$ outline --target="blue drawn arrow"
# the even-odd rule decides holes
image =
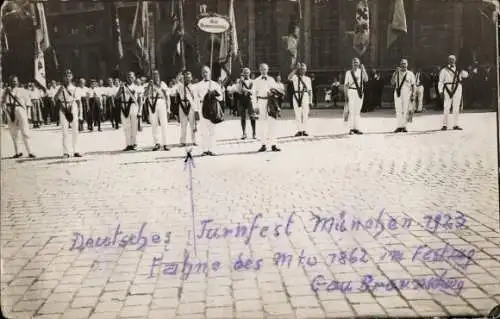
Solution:
[[[184,172],[188,167],[189,177],[189,183],[190,199],[191,203],[192,223],[193,243],[195,256],[197,256],[196,234],[195,227],[195,209],[194,200],[193,185],[192,168],[195,168],[194,160],[191,153],[191,150],[188,150],[187,153],[186,157],[184,161]]]

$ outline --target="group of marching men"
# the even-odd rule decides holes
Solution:
[[[170,89],[160,78],[160,74],[156,69],[152,75],[152,80],[145,86],[137,85],[134,72],[129,72],[125,82],[120,84],[113,93],[125,137],[125,151],[132,151],[137,149],[138,122],[145,110],[149,113],[154,144],[153,151],[163,150],[168,151],[167,142],[167,130],[168,120],[171,109],[171,96],[175,96],[179,104],[179,118],[181,129],[180,145],[186,146],[187,131],[189,126],[192,145],[197,146],[197,132],[200,125],[202,156],[214,156],[216,125],[222,121],[223,115],[220,103],[224,97],[225,91],[238,94],[243,135],[242,139],[246,139],[246,114],[250,117],[253,138],[256,139],[256,120],[260,120],[262,124],[260,136],[261,146],[257,152],[271,151],[279,153],[275,131],[281,103],[285,94],[285,85],[268,75],[269,67],[264,63],[259,66],[260,75],[254,79],[250,79],[251,69],[243,68],[240,80],[224,89],[218,82],[211,80],[211,69],[206,66],[202,68],[202,80],[194,84],[191,72],[184,71],[180,82]],[[81,125],[82,93],[73,83],[73,75],[71,70],[65,70],[62,84],[53,93],[53,98],[62,126],[62,136],[63,158],[70,157],[69,138],[70,134],[73,157],[82,157],[78,149],[78,136]],[[2,109],[7,113],[9,129],[13,140],[15,152],[14,158],[22,157],[18,144],[18,136],[20,131],[29,157],[35,157],[29,145],[29,128],[27,110],[31,103],[28,92],[20,86],[17,76],[10,76],[9,85],[1,94]],[[444,102],[444,109],[442,130],[447,130],[450,110],[452,111],[451,127],[455,130],[463,130],[458,124],[459,113],[462,107],[462,80],[468,76],[467,71],[459,71],[456,66],[456,56],[450,55],[446,66],[440,70],[438,88]],[[394,98],[397,127],[394,133],[407,132],[407,123],[411,122],[416,92],[416,81],[414,73],[408,69],[408,60],[402,59],[391,80],[394,90]],[[346,100],[344,111],[344,121],[349,123],[349,134],[363,134],[360,128],[360,115],[363,102],[363,87],[368,78],[366,71],[358,58],[353,58],[352,67],[345,75],[344,87]],[[308,136],[307,132],[309,112],[313,102],[311,79],[306,75],[307,69],[305,63],[298,63],[296,69],[289,75],[288,80],[293,89],[292,105],[295,113],[297,128],[296,136]],[[115,118],[116,128],[119,121]]]

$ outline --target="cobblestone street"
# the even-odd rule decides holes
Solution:
[[[500,247],[496,113],[490,112],[461,114],[462,131],[440,131],[442,116],[434,111],[417,115],[407,134],[392,134],[396,124],[392,112],[382,111],[361,116],[364,135],[346,135],[347,128],[341,120],[341,110],[313,110],[308,137],[295,138],[295,122],[287,112],[277,126],[281,153],[256,153],[261,144],[253,139],[242,141],[239,120],[228,120],[217,126],[217,157],[198,157],[200,150],[194,148],[193,189],[195,216],[193,231],[188,170],[184,170],[185,149],[174,145],[170,152],[152,152],[151,126],[138,133],[139,152],[123,152],[124,133],[106,124],[102,133],[81,132],[78,144],[85,157],[62,160],[61,130],[52,125],[31,131],[31,145],[38,158],[5,159],[15,154],[7,128],[1,128],[2,181],[1,212],[1,307],[7,318],[187,318],[329,318],[361,316],[406,316],[485,315],[500,302]],[[178,143],[180,130],[178,123],[168,123],[169,144]]]

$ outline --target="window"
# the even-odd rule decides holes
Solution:
[[[315,0],[312,6],[311,29],[311,38],[310,42],[311,54],[311,68],[318,68],[325,67],[332,68],[339,65],[338,52],[339,16],[339,11],[335,0]]]

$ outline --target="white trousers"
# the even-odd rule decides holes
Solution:
[[[187,130],[188,126],[189,125],[191,133],[191,137],[192,143],[196,143],[196,139],[195,124],[195,112],[192,107],[191,107],[189,112],[187,116],[182,109],[183,108],[179,108],[179,117],[181,129],[180,141],[181,145],[186,143]]]
[[[349,89],[347,93],[348,95],[349,103],[348,108],[349,106],[349,117],[348,121],[349,125],[349,129],[353,129],[360,130],[360,123],[361,117],[360,115],[364,96],[360,99],[357,92],[357,90],[353,89]]]
[[[18,140],[19,132],[20,131],[27,153],[29,154],[31,153],[31,149],[29,145],[29,132],[28,115],[26,109],[21,107],[15,107],[15,117],[14,121],[11,121],[10,115],[7,115],[7,120],[8,126],[13,142],[14,146],[15,154],[19,154],[19,144]]]
[[[276,119],[268,115],[267,110],[267,106],[268,100],[264,99],[258,99],[257,104],[259,111],[259,118],[263,121],[263,125],[260,126],[261,128],[260,140],[263,145],[277,145],[276,133],[275,132],[277,121]]]
[[[424,88],[424,87],[425,86],[421,85],[416,87],[416,110],[418,111],[422,111],[423,109]]]
[[[73,120],[70,124],[61,110],[59,112],[59,116],[61,124],[62,130],[62,134],[63,154],[69,154],[70,152],[68,147],[69,129],[69,124],[73,125],[71,126],[72,134],[71,132],[72,137],[72,145],[73,153],[77,153],[78,132],[78,115],[79,111],[78,107],[75,103],[72,107]]]
[[[125,141],[127,146],[131,146],[137,144],[136,140],[137,136],[138,126],[138,120],[137,116],[138,112],[138,106],[136,103],[132,103],[130,107],[130,111],[128,117],[125,117],[122,110],[120,108],[123,131],[125,135]]]
[[[411,92],[408,90],[403,88],[401,91],[401,95],[398,98],[396,92],[394,92],[394,100],[396,115],[396,122],[397,128],[405,128],[407,124],[407,115],[410,108],[410,104]]]
[[[213,124],[210,120],[206,119],[202,116],[201,115],[200,123],[202,127],[202,149],[204,152],[207,151],[212,151],[215,143],[215,124]],[[179,111],[182,112],[182,110]]]
[[[297,125],[297,129],[299,132],[306,131],[307,131],[307,125],[309,117],[310,108],[309,103],[306,103],[306,96],[304,96],[303,100],[300,106],[302,106],[300,108],[298,103],[295,99],[293,102],[294,109],[295,113],[295,117]]]
[[[157,99],[155,113],[152,113],[152,110],[150,110],[149,119],[152,125],[152,130],[153,140],[154,144],[159,144],[159,133],[158,127],[161,132],[161,144],[166,146],[167,130],[168,122],[167,113],[168,113],[166,101],[163,99]]]
[[[453,97],[450,97],[448,93],[444,89],[444,103],[443,126],[448,126],[448,118],[450,114],[450,110],[452,109],[451,127],[460,125],[458,123],[459,116],[462,97],[462,86],[460,83]]]

